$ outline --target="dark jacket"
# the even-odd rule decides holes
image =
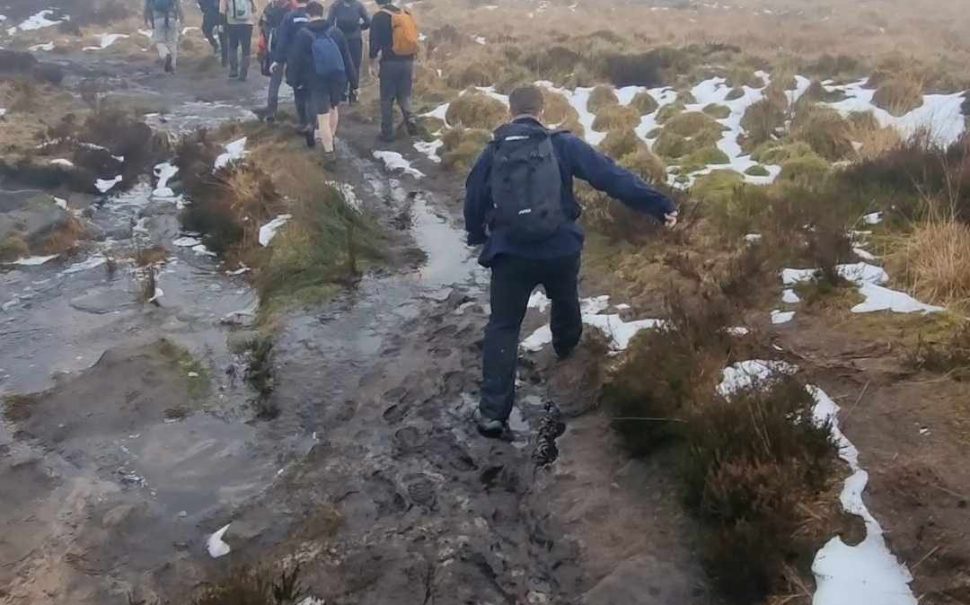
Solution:
[[[277,63],[286,63],[290,54],[291,48],[299,31],[303,29],[309,21],[305,7],[301,7],[292,10],[286,14],[283,18],[277,30],[276,39],[274,46],[271,50],[271,60]],[[287,79],[289,82],[289,75]]]
[[[328,21],[340,29],[347,39],[361,39],[362,31],[370,28],[371,18],[366,9],[360,0],[335,0],[328,13]]]
[[[464,212],[469,245],[485,244],[479,261],[483,265],[488,267],[496,256],[506,254],[533,259],[551,259],[580,253],[584,242],[584,233],[576,221],[582,213],[574,195],[573,177],[587,181],[593,187],[619,200],[634,210],[651,215],[663,222],[664,216],[677,208],[672,200],[654,189],[637,176],[618,165],[584,141],[569,133],[557,133],[552,136],[553,147],[559,163],[562,180],[562,203],[567,216],[573,219],[549,239],[538,243],[525,244],[512,242],[501,230],[490,233],[489,219],[495,204],[491,192],[491,171],[495,148],[491,143],[481,155],[467,179]],[[503,135],[528,134],[544,127],[533,118],[522,118],[502,128]]]
[[[379,55],[382,61],[414,61],[414,55],[404,56],[396,55],[393,51],[393,27],[391,15],[386,12],[399,13],[401,9],[392,5],[385,5],[372,17],[370,33],[370,58],[375,60]]]
[[[198,0],[198,4],[200,9],[203,14],[219,14],[219,0]]]
[[[315,69],[312,46],[318,36],[329,35],[337,45],[343,57],[347,79],[352,89],[356,89],[358,85],[358,71],[350,55],[346,39],[338,29],[332,26],[324,19],[314,21],[310,21],[308,25],[299,31],[292,46],[288,62],[288,80],[292,72],[294,80],[291,84],[295,87],[320,88],[330,88],[317,73]]]

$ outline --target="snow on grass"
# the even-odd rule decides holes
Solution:
[[[67,159],[61,158],[49,160],[49,164],[66,168],[74,168],[75,164],[71,161]]]
[[[840,91],[847,95],[847,99],[827,104],[844,116],[857,112],[871,112],[882,127],[893,127],[905,140],[918,133],[926,132],[932,141],[940,145],[947,146],[958,141],[966,129],[966,122],[961,106],[964,101],[964,93],[925,95],[921,106],[900,117],[894,116],[887,111],[874,105],[873,100],[876,90],[866,88],[867,78],[845,85],[825,85],[828,91]]]
[[[612,351],[619,352],[626,350],[634,336],[642,330],[655,328],[663,324],[663,320],[646,319],[626,321],[619,314],[602,313],[610,307],[608,294],[581,300],[581,316],[584,324],[599,329],[610,338]],[[544,325],[527,337],[521,344],[521,349],[534,352],[540,350],[552,342],[552,333],[549,325]],[[542,293],[537,291],[530,297],[529,306],[542,312],[550,305],[549,299]]]
[[[83,261],[76,263],[65,269],[59,274],[64,275],[70,275],[83,272],[103,266],[107,263],[107,258],[103,255],[94,255]]]
[[[883,212],[875,212],[870,214],[864,215],[861,221],[867,225],[873,225],[880,224],[883,220]]]
[[[779,374],[794,375],[797,371],[797,367],[784,361],[750,360],[736,363],[724,369],[722,373],[722,380],[716,391],[721,395],[727,397],[745,389],[749,389],[757,385],[762,384]]]
[[[120,174],[112,179],[99,179],[95,182],[95,186],[99,192],[103,194],[108,192],[112,189],[118,184],[122,182],[123,178]]]
[[[422,141],[415,142],[413,146],[418,152],[423,154],[431,161],[435,163],[440,163],[441,159],[438,155],[438,150],[444,145],[443,141],[439,139],[428,142]]]
[[[42,265],[54,259],[58,258],[58,255],[52,255],[48,256],[34,256],[17,259],[10,264],[21,266],[37,266]]]
[[[863,494],[868,482],[868,473],[859,465],[859,452],[841,431],[838,418],[839,406],[821,389],[809,385],[809,390],[816,402],[814,417],[818,424],[830,423],[833,437],[838,448],[840,457],[851,467],[852,474],[846,481],[840,498],[844,511],[863,519],[866,529],[866,538],[856,546],[848,546],[837,535],[817,553],[812,567],[817,586],[813,601],[813,605],[857,605],[863,603],[878,603],[882,605],[916,605],[917,601],[909,585],[913,577],[890,551],[885,541],[883,529],[867,508],[863,500]]]
[[[283,227],[293,216],[289,214],[278,215],[275,219],[260,227],[258,238],[260,245],[264,247],[268,246],[275,237],[279,229]]]
[[[243,137],[225,145],[225,152],[216,158],[214,168],[214,172],[226,167],[235,162],[242,160],[246,154],[247,137]]]
[[[190,248],[201,244],[201,240],[195,237],[189,236],[183,236],[172,241],[172,244],[177,247],[186,247]]]
[[[102,50],[109,47],[119,40],[131,37],[127,34],[112,34],[106,33],[99,36],[99,41],[97,46],[88,46],[83,48],[84,51]]]
[[[450,103],[444,103],[433,110],[422,115],[422,117],[434,118],[446,123],[447,121],[446,117],[448,110],[450,107]]]
[[[879,285],[867,283],[860,286],[859,293],[864,296],[866,300],[850,309],[854,313],[867,313],[883,311],[906,314],[917,313],[933,313],[942,312],[944,308],[922,303],[905,293],[889,289]]]
[[[357,212],[361,212],[363,207],[361,201],[357,195],[353,185],[348,183],[332,181],[325,183],[338,191],[346,204]]]
[[[789,304],[796,304],[802,301],[801,300],[797,293],[792,289],[788,288],[783,291],[782,299],[784,303]]]
[[[231,524],[228,524],[223,527],[212,534],[206,540],[208,554],[213,558],[219,558],[231,553],[231,548],[223,539]]]
[[[56,44],[52,41],[48,41],[50,42],[40,44],[36,44],[29,47],[28,48],[29,51],[34,52],[42,51],[47,52],[54,50]]]
[[[154,168],[154,174],[158,180],[157,185],[152,194],[155,197],[164,197],[171,198],[175,195],[172,189],[168,186],[168,182],[178,173],[178,168],[169,162],[157,164]]]
[[[383,162],[387,170],[394,172],[401,172],[417,179],[423,178],[425,175],[420,171],[412,167],[411,163],[403,157],[400,153],[389,151],[373,151],[373,157]]]
[[[46,28],[60,24],[62,20],[51,19],[55,13],[53,9],[45,9],[31,16],[20,24],[19,26],[15,26],[8,29],[8,34],[13,35],[20,31],[33,31]]]

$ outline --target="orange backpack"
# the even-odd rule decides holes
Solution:
[[[393,41],[392,50],[396,56],[413,56],[417,54],[419,50],[419,29],[416,21],[410,12],[402,8],[399,12],[394,12],[387,10],[384,11],[390,16],[392,24],[392,37]]]

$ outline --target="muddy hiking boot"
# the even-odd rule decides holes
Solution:
[[[164,62],[164,69],[165,73],[173,73],[174,71],[173,61],[173,57],[171,53],[166,55]]]
[[[477,430],[481,436],[491,439],[501,439],[507,434],[508,426],[506,421],[498,420],[489,418],[483,414],[480,410],[476,410],[474,418]]]
[[[418,125],[414,120],[406,120],[404,124],[407,132],[409,136],[419,136],[421,133],[420,127]]]

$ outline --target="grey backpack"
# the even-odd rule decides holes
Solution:
[[[493,141],[494,155],[491,176],[491,184],[494,213],[492,220],[493,230],[505,230],[512,241],[523,243],[532,243],[544,240],[555,234],[568,220],[562,204],[562,182],[560,168],[552,143],[552,137],[555,133],[543,129],[524,133],[504,134],[500,130]]]

